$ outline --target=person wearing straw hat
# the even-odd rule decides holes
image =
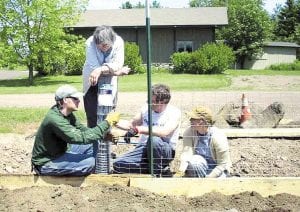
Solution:
[[[113,112],[107,115],[106,119],[92,128],[85,127],[72,112],[77,111],[82,95],[77,89],[69,85],[62,85],[56,90],[55,97],[56,104],[49,110],[41,124],[36,135],[32,153],[32,167],[38,175],[63,175],[82,176],[90,174],[94,171],[95,161],[95,156],[93,150],[93,144],[97,139],[101,139],[109,132],[110,128],[118,122],[120,118],[120,114],[116,112]]]
[[[178,175],[189,177],[196,177],[203,178],[205,177],[214,178],[226,176],[230,174],[231,161],[230,156],[229,147],[226,135],[219,129],[213,125],[213,119],[211,110],[207,108],[202,106],[198,106],[191,111],[186,113],[189,118],[190,122],[190,126],[186,129],[183,135],[183,151],[180,157],[181,161]]]

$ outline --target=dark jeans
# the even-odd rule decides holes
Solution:
[[[119,157],[114,161],[113,165],[115,173],[139,173],[144,174],[149,173],[149,165],[148,146],[148,142],[140,143],[134,150],[123,155]],[[175,155],[175,151],[174,151],[169,143],[165,142],[159,137],[153,137],[153,170],[154,174],[161,174],[164,168],[169,165],[169,163],[173,160]]]
[[[98,86],[91,86],[83,98],[84,102],[84,106],[86,114],[87,120],[87,126],[90,127],[95,127],[97,124],[97,116],[98,92]]]

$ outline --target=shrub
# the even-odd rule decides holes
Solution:
[[[222,73],[229,68],[234,61],[234,54],[231,48],[223,44],[218,44],[212,43],[210,44],[206,44],[201,48],[191,53],[184,52],[182,53],[174,53],[171,57],[171,61],[174,66],[173,73],[180,73],[203,74],[215,74]]]
[[[142,63],[142,59],[139,50],[139,46],[136,44],[132,42],[125,42],[125,59],[124,64],[128,66],[132,71],[131,70],[130,74],[139,73],[145,73],[146,71],[146,70]]]
[[[299,72],[300,68],[300,61],[298,60],[297,60],[293,63],[284,63],[273,65],[272,65],[268,68],[266,69],[277,70],[288,70],[286,71],[293,70],[298,70]]]
[[[217,74],[222,73],[227,69],[228,69],[230,65],[234,62],[234,55],[232,49],[227,46],[223,44],[218,44],[212,43],[210,44],[206,44],[199,50],[201,54],[199,55],[201,56],[197,61],[202,65],[203,73],[206,74]],[[204,62],[198,61],[202,59]]]
[[[180,53],[176,53],[172,54],[170,60],[171,58],[171,62],[173,65],[173,70],[170,72],[175,73],[188,73],[190,72],[189,68],[192,61],[192,57],[191,53],[186,52],[182,52]]]

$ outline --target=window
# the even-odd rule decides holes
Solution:
[[[191,41],[177,41],[177,52],[184,52],[182,51],[192,52],[193,50],[193,42]]]

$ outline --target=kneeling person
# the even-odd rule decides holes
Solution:
[[[32,152],[32,165],[36,173],[40,175],[67,175],[82,176],[90,174],[94,171],[95,161],[95,153],[93,151],[93,144],[97,145],[97,140],[103,138],[109,131],[111,126],[115,125],[119,120],[120,114],[115,112],[108,114],[106,120],[91,128],[86,127],[80,123],[79,119],[72,113],[78,110],[81,94],[74,87],[67,85],[63,85],[56,90],[55,97],[56,103],[48,112],[38,130],[35,140]]]
[[[225,176],[230,173],[231,162],[230,158],[229,147],[226,135],[217,128],[213,126],[212,112],[207,108],[200,106],[195,108],[190,112],[187,113],[190,120],[190,127],[185,130],[183,137],[183,151],[181,155],[181,162],[180,166],[179,171],[183,175],[187,177],[209,177],[214,178],[218,177]]]
[[[181,114],[180,110],[176,107],[169,104],[171,96],[169,87],[162,84],[156,84],[152,86],[152,109],[151,114],[152,118],[153,152],[153,174],[160,176],[170,176],[169,163],[174,159],[176,146],[178,140]],[[147,105],[146,103],[138,114],[125,126],[117,125],[124,130],[128,130],[125,136],[125,140],[129,143],[130,141],[130,137],[136,134],[140,134],[139,143],[134,150],[119,157],[114,161],[113,166],[116,173],[149,173],[150,155],[148,154],[149,150],[150,142],[148,134],[149,134],[148,128],[149,124]]]

